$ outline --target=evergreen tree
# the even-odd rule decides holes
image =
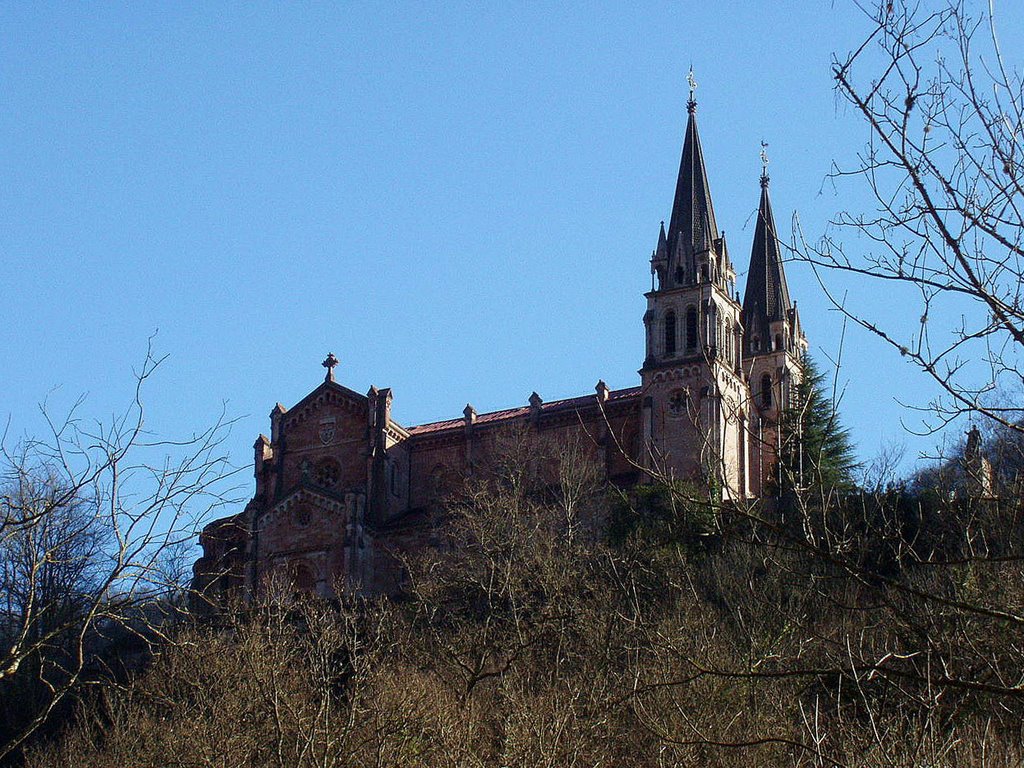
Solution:
[[[802,379],[796,389],[792,406],[783,415],[782,479],[784,492],[797,488],[853,489],[853,470],[856,465],[848,429],[842,425],[836,406],[828,392],[825,377],[811,358],[805,355],[801,364]]]

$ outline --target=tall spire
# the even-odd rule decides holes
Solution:
[[[763,144],[762,153],[761,195],[743,303],[744,321],[747,339],[751,339],[756,335],[763,339],[765,345],[761,349],[767,352],[770,335],[770,324],[787,318],[791,305],[769,193],[769,178],[767,174],[767,158]]]
[[[718,233],[696,121],[695,81],[691,70],[688,76],[690,95],[687,105],[688,117],[678,177],[668,233],[669,254],[675,254],[680,246],[691,254],[711,249]]]

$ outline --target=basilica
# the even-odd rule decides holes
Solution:
[[[807,342],[788,290],[771,204],[766,169],[760,180],[760,200],[742,300],[736,289],[736,272],[724,235],[718,228],[697,125],[697,106],[691,91],[679,170],[667,228],[663,221],[650,262],[652,281],[643,318],[645,341],[637,385],[615,390],[599,380],[591,393],[546,403],[535,392],[525,404],[481,414],[468,404],[460,416],[434,423],[404,426],[392,418],[393,391],[372,386],[363,394],[335,380],[336,357],[328,354],[324,381],[291,408],[277,404],[270,413],[270,435],[260,435],[254,445],[255,494],[242,511],[206,525],[200,537],[204,555],[195,563],[193,587],[213,602],[230,595],[251,596],[274,574],[284,574],[297,588],[329,595],[339,587],[366,594],[391,594],[401,586],[400,552],[431,544],[432,530],[443,523],[443,499],[455,486],[481,469],[511,433],[578,445],[609,481],[623,488],[655,479],[685,479],[707,484],[727,503],[769,494],[780,443],[780,415],[795,391]]]

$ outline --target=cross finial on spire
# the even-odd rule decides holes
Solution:
[[[688,71],[687,80],[689,87],[689,99],[687,105],[688,112],[693,113],[696,108],[695,92],[697,88],[697,82],[695,78],[692,65]]]
[[[768,143],[762,140],[761,145],[760,157],[762,164],[762,172],[760,180],[762,187],[766,187],[769,183],[768,168],[769,160],[767,151]]]
[[[339,361],[331,351],[322,363],[322,366],[327,369],[327,373],[324,380],[330,382],[335,382],[334,369],[339,363]]]

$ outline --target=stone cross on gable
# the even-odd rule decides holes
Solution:
[[[325,377],[325,381],[330,382],[335,382],[334,368],[339,364],[339,361],[331,351],[322,363],[322,366],[327,369],[327,373]]]

